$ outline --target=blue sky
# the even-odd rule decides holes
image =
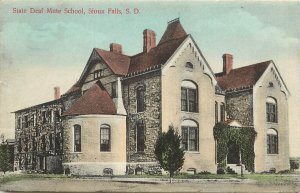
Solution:
[[[297,129],[296,121],[300,115],[300,110],[294,107],[299,106],[300,86],[297,85],[300,79],[298,74],[300,70],[300,28],[298,23],[300,19],[300,2],[256,2],[252,3],[243,1],[218,2],[180,1],[144,1],[139,3],[132,1],[119,1],[113,2],[87,1],[83,3],[78,1],[50,1],[41,3],[37,1],[0,1],[0,12],[0,97],[0,128],[9,136],[13,136],[14,122],[12,111],[53,99],[53,86],[60,86],[64,93],[79,77],[94,47],[108,49],[110,43],[115,42],[123,44],[123,52],[129,55],[133,55],[142,51],[142,31],[148,27],[157,33],[157,41],[159,40],[166,27],[168,21],[180,16],[180,20],[186,31],[192,35],[215,73],[222,70],[222,53],[230,53],[234,55],[234,68],[272,59],[278,67],[292,94],[290,98],[290,124],[292,149],[291,154],[300,156],[300,135]],[[133,15],[96,15],[12,14],[12,8],[52,8],[99,9],[118,8],[124,11],[125,8],[138,8],[141,14]]]

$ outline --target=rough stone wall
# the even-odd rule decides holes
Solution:
[[[160,72],[157,71],[150,74],[146,74],[141,77],[137,77],[128,79],[123,81],[123,91],[124,105],[126,110],[128,114],[127,125],[127,162],[151,162],[155,161],[154,150],[155,144],[159,133],[161,129],[160,119],[161,113],[161,85]],[[144,152],[137,152],[136,147],[136,125],[138,121],[143,121],[145,129],[145,147]],[[144,86],[145,90],[145,111],[137,113],[136,106],[136,88],[140,86]]]
[[[226,107],[227,119],[231,119],[237,120],[244,126],[253,126],[253,97],[252,90],[245,90],[247,91],[243,91],[231,93],[227,93],[225,97],[226,105],[225,103]]]
[[[31,170],[36,171],[43,170],[40,160],[46,160],[44,164],[45,166],[45,171],[50,172],[56,172],[61,171],[61,156],[63,152],[63,136],[62,119],[61,115],[75,103],[81,95],[81,92],[77,92],[63,97],[59,100],[53,101],[35,106],[19,111],[15,113],[15,137],[16,141],[14,150],[15,154],[15,170]]]

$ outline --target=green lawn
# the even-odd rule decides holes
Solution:
[[[68,177],[64,175],[50,174],[13,174],[3,177],[0,178],[0,185],[4,183],[11,182],[11,181],[15,181],[27,179],[31,179],[35,180],[33,179],[50,178],[66,178]]]
[[[246,178],[258,181],[257,182],[257,183],[262,184],[291,184],[295,183],[295,178],[291,176],[286,175],[274,174],[247,174],[249,175],[245,175],[245,179]]]

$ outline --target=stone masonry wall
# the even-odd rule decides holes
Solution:
[[[124,105],[126,110],[128,114],[127,125],[127,162],[155,162],[154,149],[155,145],[158,135],[161,130],[161,124],[160,120],[161,112],[161,91],[160,93],[161,87],[160,70],[159,72],[143,75],[141,79],[141,77],[137,77],[129,79],[123,81],[123,91]],[[145,148],[144,152],[137,152],[136,147],[136,125],[138,121],[143,121],[145,129]],[[136,108],[136,88],[140,86],[145,86],[145,111],[137,113]]]
[[[232,119],[237,120],[244,126],[253,126],[253,97],[252,90],[246,90],[248,91],[243,91],[231,93],[227,93],[225,98],[226,104],[227,119]]]

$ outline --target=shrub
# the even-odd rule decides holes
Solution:
[[[197,174],[205,174],[203,175],[212,174],[210,172],[206,171],[202,171]]]
[[[217,170],[217,174],[225,174],[225,172],[224,168],[218,168]]]
[[[290,160],[290,169],[293,171],[297,169],[299,169],[299,163],[294,160]]]

